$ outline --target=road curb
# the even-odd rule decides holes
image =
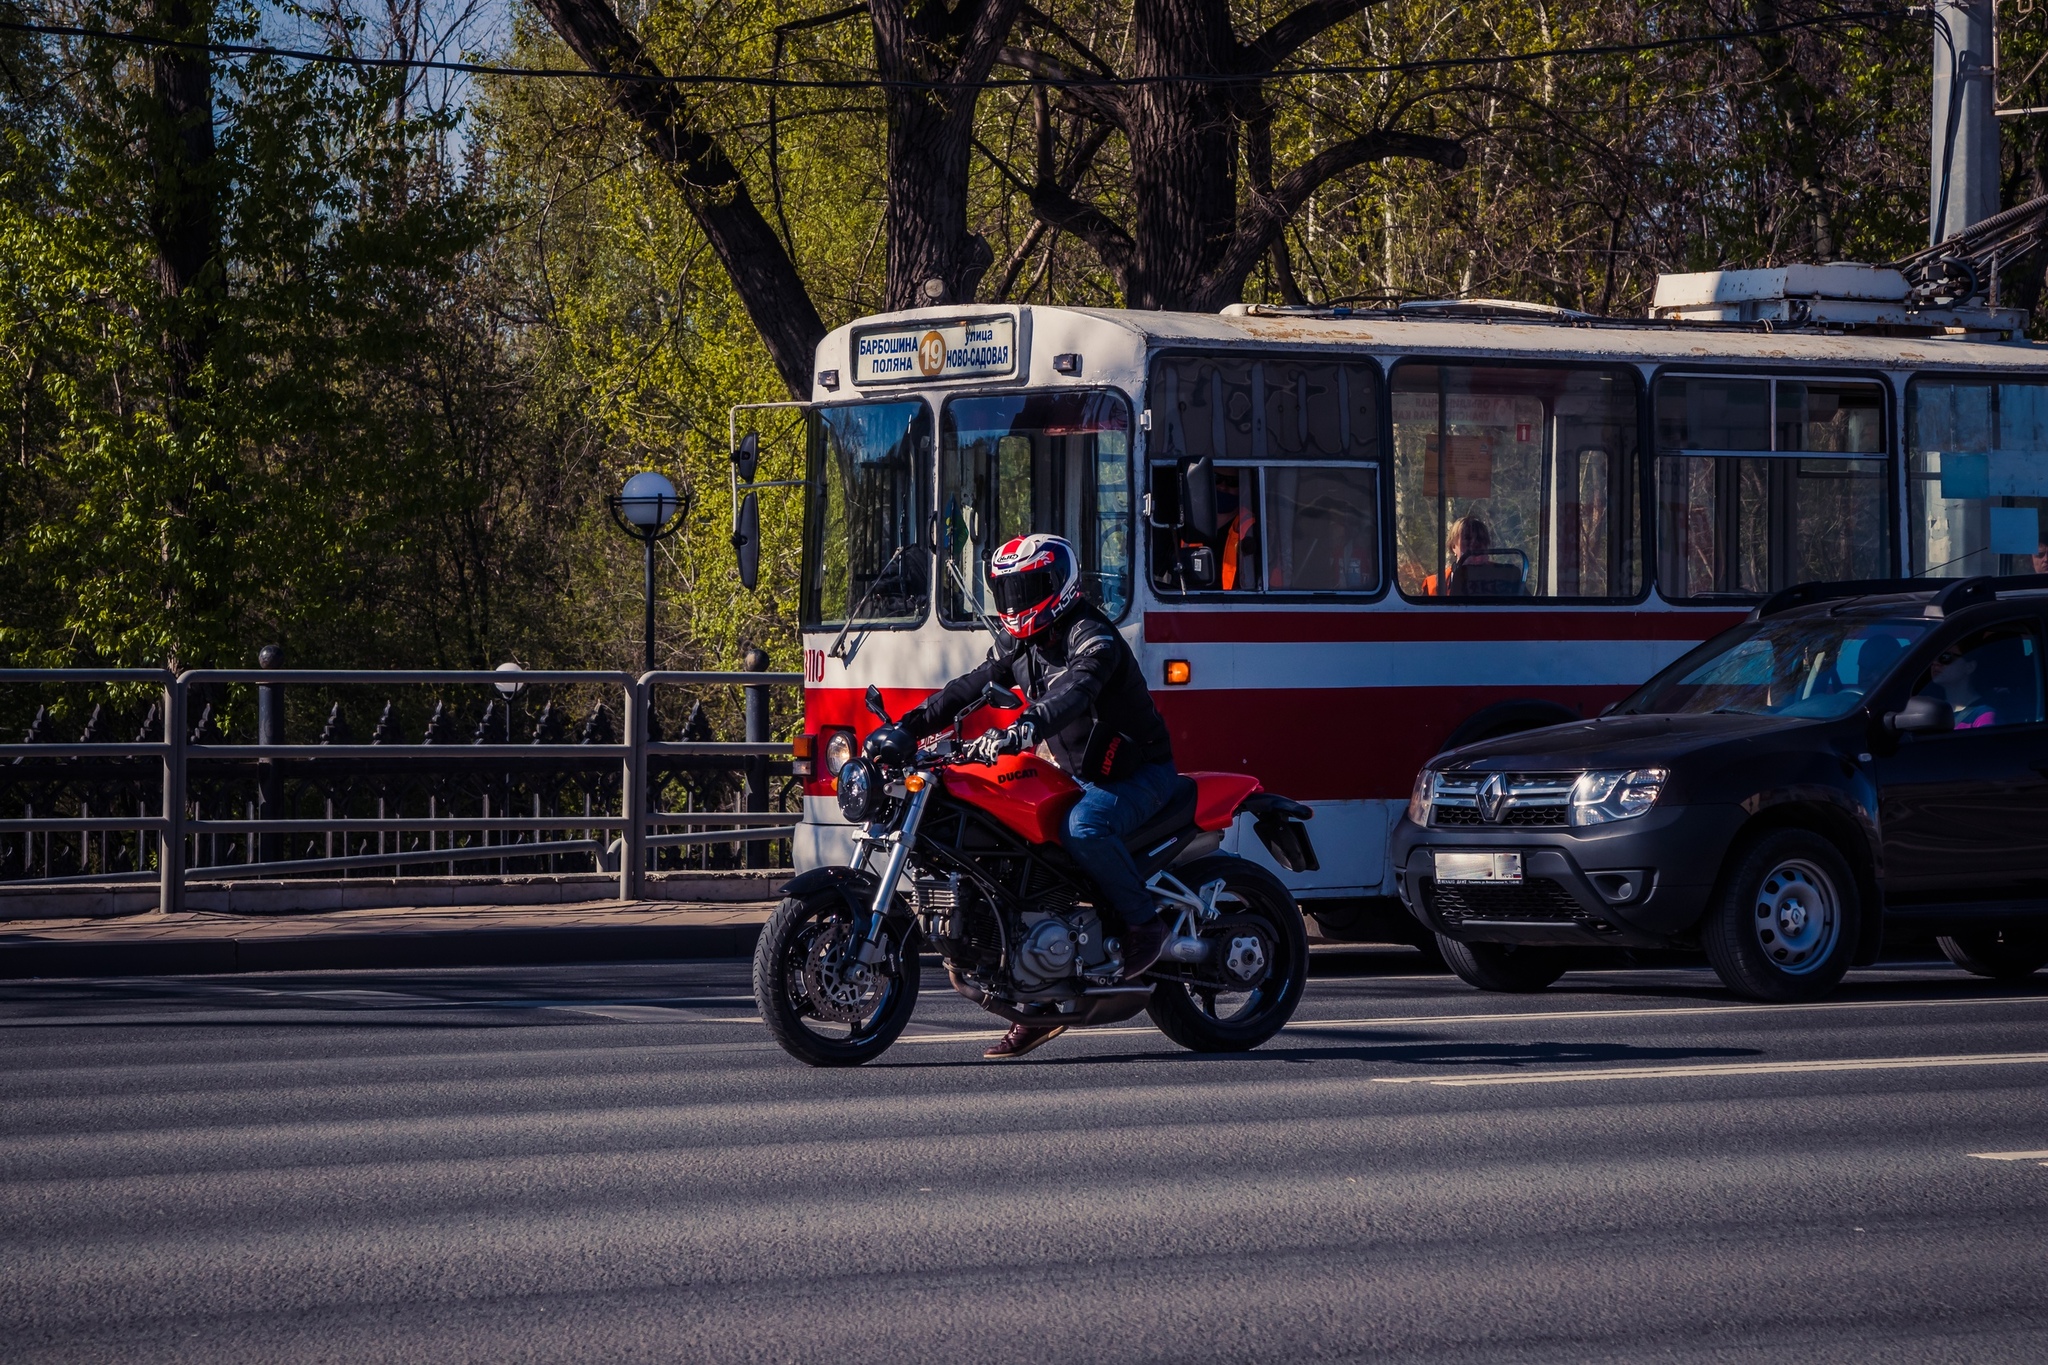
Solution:
[[[262,972],[510,966],[619,961],[746,958],[752,954],[761,925],[741,923],[712,925],[586,926],[324,934],[299,936],[260,935],[101,942],[0,941],[0,979],[192,975]]]

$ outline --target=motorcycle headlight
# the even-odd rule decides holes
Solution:
[[[850,822],[858,824],[867,823],[878,815],[886,798],[880,776],[874,765],[863,759],[854,758],[847,761],[838,774],[838,800],[842,813]]]
[[[1595,770],[1582,773],[1574,785],[1569,808],[1570,822],[1574,827],[1584,827],[1639,817],[1654,808],[1668,776],[1667,770],[1661,767],[1631,770]]]
[[[1427,826],[1430,818],[1432,792],[1435,773],[1425,768],[1416,777],[1407,808],[1407,819],[1419,826]]]
[[[853,732],[845,730],[837,730],[832,732],[824,747],[826,772],[836,777],[845,765],[855,756],[856,748]]]

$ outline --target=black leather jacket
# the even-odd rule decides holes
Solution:
[[[1090,603],[1082,602],[1027,640],[1005,640],[981,666],[952,682],[903,717],[901,723],[916,738],[936,732],[979,699],[988,683],[1019,688],[1029,704],[1018,719],[1030,720],[1063,769],[1087,782],[1120,777],[1145,764],[1172,761],[1171,736],[1150,696],[1134,654],[1106,617]]]

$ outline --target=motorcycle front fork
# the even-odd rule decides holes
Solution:
[[[857,870],[864,869],[876,848],[888,847],[890,851],[872,903],[861,923],[854,951],[859,962],[872,965],[886,958],[885,919],[915,840],[933,783],[929,783],[909,796],[909,806],[900,825],[894,832],[882,835],[862,834],[855,836],[855,852],[850,865]]]

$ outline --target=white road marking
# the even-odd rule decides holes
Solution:
[[[2003,1161],[2039,1160],[2048,1159],[2048,1150],[2033,1151],[2001,1152],[1986,1152],[1968,1153],[1971,1157],[1984,1160]]]
[[[2048,1063],[2048,1052],[1972,1054],[1927,1057],[1867,1058],[1747,1063],[1727,1063],[1506,1073],[1441,1077],[1373,1077],[1377,1083],[1462,1087],[1592,1081],[1923,1069]]]
[[[1765,1004],[1729,1004],[1601,1010],[1537,1010],[1503,1013],[1389,1016],[1341,1019],[1295,1019],[1285,1027],[1286,1032],[1397,1026],[1615,1019],[1657,1016],[1733,1016],[1764,1013],[1920,1008],[2025,1003],[2048,1003],[2048,995],[1892,1001],[1849,1001],[1775,1005]],[[905,1034],[898,1043],[968,1041],[999,1037],[1001,1033],[961,1032],[934,1036]],[[1139,1036],[1158,1032],[1148,1025],[1091,1028],[1075,1033],[1077,1037]]]

